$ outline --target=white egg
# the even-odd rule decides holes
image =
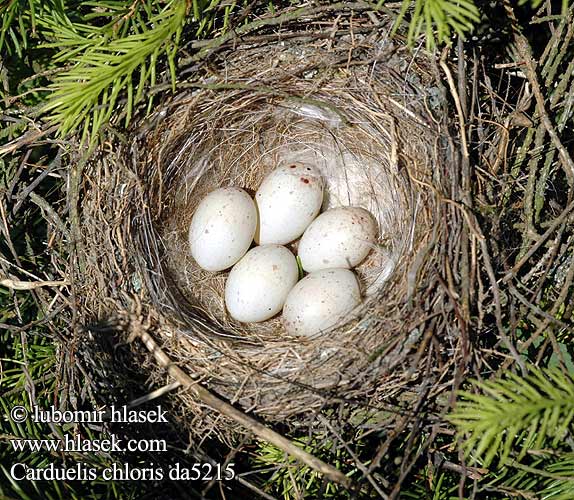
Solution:
[[[377,223],[371,214],[365,209],[358,207],[339,207],[324,212],[312,222],[303,235],[299,243],[298,252],[303,269],[308,272],[329,268],[353,268],[363,261],[373,247],[377,236]]]
[[[278,168],[271,172],[262,182],[256,194],[255,199],[259,214],[259,225],[255,237],[255,241],[260,244],[287,244],[300,236],[319,212],[323,201],[323,180],[318,170],[310,164],[293,163]]]
[[[304,278],[292,289],[287,298],[283,311],[283,324],[288,333],[295,335],[310,336],[327,330],[343,320],[361,302],[360,290],[358,281],[354,273],[347,269],[325,269],[311,273]]]
[[[232,187],[218,189],[208,194],[199,204],[192,218],[189,233],[189,242],[192,256],[201,268],[210,271],[219,271],[229,268],[245,255],[253,240],[257,225],[257,210],[254,202],[247,192],[241,189]]]
[[[287,248],[277,245],[263,245],[251,249],[232,269],[227,280],[225,288],[225,304],[230,315],[235,319],[242,322],[260,322],[268,319],[280,312],[289,292],[298,281],[298,267],[295,257]]]

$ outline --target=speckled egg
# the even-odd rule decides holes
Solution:
[[[361,298],[358,280],[353,272],[347,269],[324,269],[309,274],[298,283],[291,291],[288,296],[283,309],[283,324],[288,333],[293,335],[310,336],[326,331],[340,322],[360,303]]]
[[[199,204],[193,215],[189,231],[189,242],[192,256],[200,267],[208,271],[221,271],[230,267],[245,255],[253,240],[257,225],[257,210],[254,202],[247,192],[239,188],[229,187],[217,189],[208,194]]]
[[[294,163],[279,167],[273,171],[264,179],[256,193],[255,200],[259,215],[259,223],[255,237],[255,241],[260,244],[286,244],[298,238],[320,211],[323,199],[323,180],[318,170],[312,165]]]
[[[225,288],[225,303],[230,316],[241,322],[258,322],[265,321],[281,311],[288,294],[297,282],[298,278],[298,267],[294,255],[285,247],[278,245],[263,245],[251,249],[232,269],[227,280]]]
[[[299,243],[298,252],[303,269],[308,272],[329,268],[353,268],[362,262],[374,246],[377,234],[377,224],[373,216],[365,209],[358,207],[338,207],[324,212],[311,223],[304,233]]]

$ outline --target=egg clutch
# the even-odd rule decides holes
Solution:
[[[241,323],[263,322],[283,311],[282,321],[287,333],[309,336],[326,331],[344,319],[362,301],[358,279],[352,269],[361,263],[375,246],[378,226],[373,216],[365,208],[348,206],[332,208],[320,214],[324,196],[325,183],[318,169],[312,165],[298,163],[278,167],[264,178],[253,199],[245,190],[235,187],[226,187],[214,190],[202,199],[193,214],[189,230],[189,240],[191,255],[199,266],[206,271],[217,272],[231,268],[225,286],[225,305],[230,316]],[[308,274],[299,281],[299,265],[293,252],[285,246],[297,241],[297,253],[301,268]],[[254,240],[257,245],[250,249]]]

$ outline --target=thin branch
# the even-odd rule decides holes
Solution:
[[[0,285],[14,290],[33,290],[42,287],[52,287],[65,286],[70,284],[70,282],[66,280],[54,281],[38,281],[34,282],[28,281],[22,281],[6,278],[4,279],[0,279]]]
[[[259,496],[265,500],[277,500],[277,498],[270,495],[254,485],[246,480],[239,476],[236,476],[236,481],[237,481],[244,486],[259,495]]]
[[[35,204],[41,209],[45,212],[47,218],[68,238],[70,238],[70,233],[61,219],[56,212],[48,202],[42,197],[34,192],[31,192],[29,195],[31,201]]]
[[[175,365],[167,355],[157,344],[141,324],[137,325],[132,325],[132,331],[135,336],[139,337],[149,351],[160,365],[173,377],[205,404],[248,429],[259,438],[272,444],[301,462],[324,475],[329,479],[347,488],[351,487],[351,480],[337,469],[305,451],[297,446],[293,442],[264,425],[216,396],[195,381],[179,367]]]
[[[490,280],[495,303],[496,315],[495,313],[497,329],[502,340],[512,355],[524,374],[526,373],[526,366],[516,348],[506,333],[502,321],[502,309],[500,296],[500,292],[494,271],[490,259],[487,242],[483,239],[480,243],[482,251],[485,268],[488,276]]]
[[[10,153],[22,147],[32,143],[43,137],[52,133],[57,130],[58,126],[54,125],[41,130],[32,130],[23,134],[23,135],[1,147],[0,148],[0,156],[5,154]]]
[[[574,209],[574,200],[565,209],[552,223],[546,231],[519,261],[503,278],[502,282],[506,283],[514,277],[523,265],[529,261],[532,256],[546,241],[550,236],[565,220]]]

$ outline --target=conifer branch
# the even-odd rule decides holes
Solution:
[[[502,465],[506,464],[513,453],[514,460],[521,460],[528,450],[539,449],[547,442],[555,449],[570,432],[574,417],[574,379],[569,375],[556,368],[541,369],[531,365],[525,378],[512,373],[505,378],[488,380],[484,382],[474,382],[475,387],[482,390],[483,394],[466,391],[460,393],[461,398],[456,409],[448,418],[456,426],[463,441],[463,446],[467,456],[487,467],[496,460]]]
[[[110,25],[96,30],[61,19],[52,19],[52,31],[55,41],[44,47],[64,47],[55,60],[71,64],[68,68],[56,76],[51,84],[52,94],[45,107],[44,112],[50,112],[49,119],[59,124],[59,134],[64,135],[83,126],[82,141],[88,137],[93,142],[100,127],[112,117],[121,92],[126,92],[126,124],[130,120],[134,108],[142,99],[145,87],[156,83],[156,67],[160,56],[166,55],[173,84],[175,85],[175,56],[181,31],[185,21],[187,8],[187,0],[170,0],[161,11],[154,15],[144,24],[140,24],[140,31],[120,38],[110,38]]]

